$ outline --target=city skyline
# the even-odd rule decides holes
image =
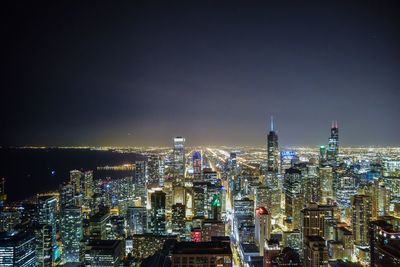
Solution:
[[[2,146],[43,145],[51,146],[72,145],[105,146],[109,145],[132,146],[170,145],[170,138],[181,135],[187,137],[190,145],[263,145],[268,131],[269,116],[274,115],[281,144],[288,146],[325,144],[330,121],[337,120],[341,129],[341,146],[391,146],[399,144],[399,88],[400,52],[398,3],[391,1],[345,2],[261,3],[254,5],[242,2],[205,2],[178,4],[133,3],[116,5],[99,5],[94,8],[89,4],[55,3],[48,5],[17,5],[9,3],[6,7],[5,25],[9,25],[5,32],[6,46],[4,77],[1,84],[5,94],[0,108],[4,131],[0,132]]]

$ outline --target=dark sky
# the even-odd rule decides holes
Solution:
[[[50,3],[11,1],[1,8],[2,30],[1,129],[1,145],[170,145],[172,136],[184,135],[190,145],[224,144],[231,145],[264,145],[270,115],[274,115],[281,145],[318,145],[327,141],[331,119],[339,122],[341,143],[347,145],[400,145],[400,15],[399,1],[318,1],[314,2],[294,1],[285,3],[281,1],[195,1],[173,2],[132,1],[125,3],[102,5],[80,1],[54,1]]]

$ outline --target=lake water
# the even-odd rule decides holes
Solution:
[[[0,151],[0,178],[5,176],[6,180],[5,188],[8,196],[8,200],[13,201],[21,200],[29,197],[39,192],[43,192],[58,188],[58,185],[69,179],[69,171],[74,169],[91,170],[95,170],[97,166],[114,165],[133,163],[137,160],[143,159],[142,155],[134,153],[119,153],[112,151],[99,151],[87,149],[26,149],[2,148]],[[133,171],[112,172],[94,171],[94,179],[107,177],[118,178],[121,176],[134,176]]]

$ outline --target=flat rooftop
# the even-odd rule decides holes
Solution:
[[[226,242],[216,241],[213,241],[209,242],[177,242],[172,250],[172,255],[187,254],[208,254],[215,255],[213,254],[226,255],[232,255],[231,246],[230,248],[230,243]]]

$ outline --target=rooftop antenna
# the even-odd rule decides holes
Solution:
[[[270,126],[272,133],[274,130],[274,123],[273,116],[271,116],[271,123],[270,121],[271,126]]]

